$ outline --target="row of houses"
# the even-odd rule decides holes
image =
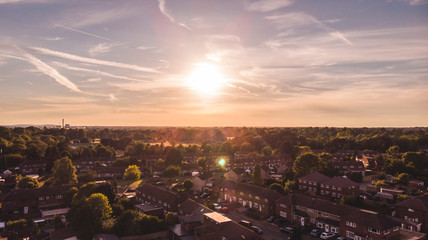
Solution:
[[[297,224],[303,227],[310,226],[315,226],[326,232],[332,232],[348,238],[356,240],[367,239],[379,240],[384,239],[400,239],[400,235],[404,230],[405,226],[409,224],[406,220],[395,217],[389,216],[374,212],[332,202],[318,198],[314,198],[298,194],[291,194],[276,201],[276,213],[284,219],[292,223]]]
[[[336,198],[340,198],[344,195],[355,195],[359,193],[359,184],[352,181],[345,177],[340,176],[336,176],[331,178],[322,174],[318,172],[314,172],[308,175],[298,178],[299,189],[306,191],[313,195],[322,195],[328,197]]]

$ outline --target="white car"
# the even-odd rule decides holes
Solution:
[[[325,232],[323,232],[320,236],[321,239],[331,239],[335,237],[335,234],[330,232],[329,233]]]
[[[220,211],[222,209],[222,205],[221,207],[218,203],[213,203],[214,207],[216,211]]]

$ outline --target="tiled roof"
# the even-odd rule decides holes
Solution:
[[[314,172],[305,176],[299,178],[300,181],[300,179],[303,180],[315,182],[321,182],[330,178],[326,176],[316,171],[317,172]]]
[[[428,212],[428,193],[424,193],[426,194],[408,199],[396,204],[396,206],[402,207],[415,209],[416,210]]]
[[[248,184],[242,183],[237,183],[232,181],[221,179],[216,183],[218,187],[226,188],[244,192],[260,196],[261,197],[274,200],[281,198],[281,194],[280,194],[275,190],[270,189]]]
[[[374,228],[382,231],[393,228],[394,227],[400,227],[402,222],[400,219],[370,211],[360,209],[352,212],[343,217],[344,222],[345,221],[349,221],[354,222],[358,225],[366,226]]]
[[[324,212],[338,216],[343,216],[353,211],[358,210],[358,208],[353,207],[346,205],[339,204],[322,199],[310,197],[298,194],[290,194],[276,201],[277,205],[282,203],[288,206],[294,205],[301,206],[305,207]]]
[[[55,195],[61,194],[63,193],[72,187],[74,186],[70,185],[67,185],[65,186],[60,186],[46,187],[31,189],[19,189],[10,191],[10,192],[3,197],[2,201],[12,201],[28,199],[33,199],[37,198],[37,200],[40,196]]]
[[[156,198],[161,200],[164,202],[173,203],[178,197],[178,195],[177,194],[164,189],[150,184],[144,184],[136,189],[137,193],[138,192],[144,193],[151,196],[155,196]]]
[[[184,202],[179,205],[179,213],[182,215],[205,214],[204,213],[214,212],[212,210],[188,198]]]
[[[200,236],[200,239],[209,240],[221,240],[225,239],[236,240],[260,240],[264,239],[251,230],[233,221],[230,221],[225,223],[219,224],[210,224],[204,225],[195,229],[196,234]]]
[[[333,167],[337,167],[336,166],[341,168],[342,170],[343,166],[349,167],[353,165],[355,170],[359,169],[358,166],[362,166],[361,167],[360,169],[364,169],[364,165],[363,162],[359,161],[345,161],[341,162],[334,162],[332,163]]]
[[[347,178],[340,176],[335,176],[335,177],[327,179],[321,182],[323,184],[345,188],[354,186],[355,187],[359,186],[358,185],[358,184],[352,181]]]

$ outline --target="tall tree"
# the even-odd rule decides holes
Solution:
[[[293,169],[296,174],[298,177],[306,175],[317,170],[318,168],[319,161],[319,157],[315,154],[311,153],[305,153],[301,155],[300,155],[295,161],[293,165]]]
[[[262,186],[263,184],[263,180],[261,176],[261,169],[259,164],[257,164],[254,169],[252,180],[252,184],[259,186]]]
[[[125,171],[123,178],[126,180],[134,180],[134,181],[139,179],[141,175],[141,172],[138,166],[134,165],[130,165]]]
[[[53,176],[55,185],[62,185],[73,184],[77,183],[76,169],[72,163],[72,162],[68,157],[64,157],[59,159],[54,162],[53,171]]]

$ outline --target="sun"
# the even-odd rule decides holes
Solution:
[[[226,82],[226,80],[218,66],[212,64],[206,63],[198,63],[194,64],[194,68],[187,78],[187,83],[191,89],[193,89],[201,94],[216,94]]]

